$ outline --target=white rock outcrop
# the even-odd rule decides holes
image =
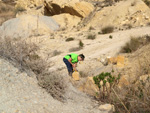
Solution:
[[[51,17],[43,16],[24,15],[22,15],[17,18],[11,19],[3,23],[1,27],[0,25],[0,31],[1,37],[5,37],[18,38],[18,37],[25,38],[30,37],[32,35],[39,35],[48,34],[58,29],[59,27],[59,26]]]

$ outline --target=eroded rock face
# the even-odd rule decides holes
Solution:
[[[58,3],[52,2],[45,2],[45,15],[47,15],[51,16],[63,13],[69,13],[70,15],[74,15],[82,18],[87,16],[87,14],[88,16],[90,12],[93,11],[94,8],[92,4],[85,2],[68,3],[63,5],[59,5]]]
[[[0,31],[1,37],[7,37],[16,38],[20,37],[21,38],[25,38],[29,37],[33,35],[41,35],[50,33],[58,29],[59,27],[57,23],[50,17],[42,16],[23,15],[17,18],[11,19],[3,23],[1,27],[0,26]]]
[[[115,27],[122,28],[128,28],[126,29],[133,27],[142,26],[146,26],[150,19],[150,10],[148,6],[141,0],[135,0],[137,1],[131,0],[125,0],[127,1],[122,1],[112,6],[103,8],[103,9],[97,12],[96,13],[96,14],[89,24],[89,26],[92,26],[98,28],[102,28],[107,26],[111,26],[111,25]]]

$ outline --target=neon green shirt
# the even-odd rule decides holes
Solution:
[[[78,54],[72,53],[70,54],[65,56],[64,58],[68,60],[70,57],[69,55],[71,55],[72,61],[70,62],[75,63],[79,62],[78,61]]]

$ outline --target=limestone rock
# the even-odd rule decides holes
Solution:
[[[17,0],[16,3],[16,4],[15,8],[18,9],[27,9],[32,6],[34,7],[44,4],[44,0]]]
[[[114,105],[108,104],[103,104],[105,105],[100,105],[99,108],[101,111],[104,111],[110,113],[116,112],[115,111]]]
[[[99,93],[99,89],[94,82],[93,77],[87,77],[87,79],[85,83],[81,86],[80,87],[79,89],[82,91],[87,93],[93,96],[95,96],[98,91]]]
[[[123,56],[118,56],[117,59],[117,67],[124,67],[125,61],[125,57]]]
[[[72,76],[75,81],[81,80],[80,79],[79,75],[80,77],[79,72],[75,71],[76,72],[73,72]]]
[[[108,64],[116,64],[118,68],[119,67],[124,67],[125,63],[125,57],[120,55],[120,56],[108,58],[108,60],[107,58]],[[126,60],[127,60],[127,59],[126,58]]]
[[[129,76],[128,75],[125,75],[121,76],[121,77],[119,81],[118,86],[119,88],[123,88],[125,86],[129,86],[130,82],[129,84]]]
[[[0,32],[2,37],[7,37],[16,38],[20,37],[21,38],[26,38],[31,36],[32,35],[41,35],[45,34],[50,33],[58,29],[59,27],[57,23],[50,17],[45,16],[41,16],[37,17],[39,16],[25,15],[23,15],[17,18],[11,19],[3,23],[1,27],[0,28]]]
[[[66,13],[77,16],[82,18],[87,16],[87,14],[88,16],[90,12],[93,11],[94,8],[93,5],[87,2],[73,2],[65,4],[63,6],[61,5],[57,2],[46,2],[45,5],[45,14],[51,16],[63,13]]]
[[[60,28],[70,28],[68,29],[75,27],[73,26],[77,26],[77,25],[81,20],[82,19],[76,16],[71,15],[66,13],[62,14],[52,16],[53,19],[59,24]]]

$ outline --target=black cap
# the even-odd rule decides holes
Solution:
[[[82,58],[83,61],[85,58],[86,57],[82,54],[78,55]]]

